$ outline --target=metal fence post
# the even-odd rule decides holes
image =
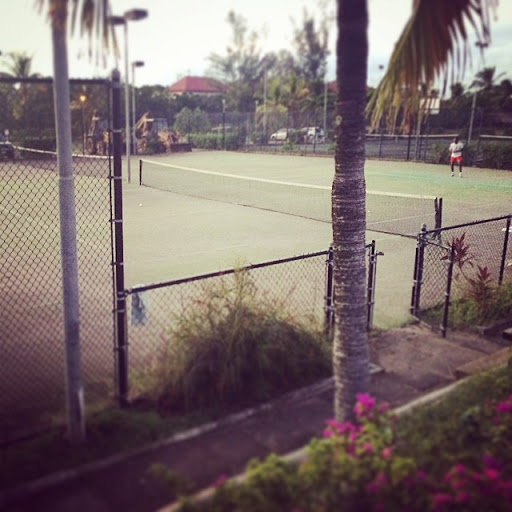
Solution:
[[[415,259],[414,272],[414,276],[410,311],[413,316],[417,316],[419,311],[421,292],[421,288],[423,276],[424,254],[424,250],[426,243],[426,225],[423,223],[421,231],[418,235]]]
[[[504,239],[502,255],[500,266],[500,268],[498,284],[501,285],[503,281],[504,269],[505,269],[507,253],[511,227],[511,218],[509,217],[506,222],[505,234]]]
[[[367,329],[370,330],[373,324],[373,317],[375,301],[376,275],[377,267],[377,257],[385,254],[381,252],[376,252],[376,245],[375,240],[372,240],[371,244],[368,245],[369,251],[368,283],[367,292]]]
[[[121,112],[121,90],[120,73],[115,69],[112,73],[112,94],[113,134],[114,202],[114,221],[115,249],[114,259],[116,298],[115,317],[116,341],[118,380],[118,394],[119,404],[122,408],[127,405],[128,386],[127,349],[126,316],[126,297],[124,287],[123,223],[122,186],[122,135]]]
[[[324,331],[326,335],[330,335],[334,322],[334,278],[333,274],[334,264],[334,255],[333,246],[330,245],[326,262],[326,280],[325,311],[325,318]]]
[[[450,250],[450,256],[447,277],[447,282],[445,292],[445,297],[443,311],[443,316],[441,326],[441,333],[443,338],[446,337],[448,320],[449,311],[451,294],[451,286],[452,282],[454,261],[455,249],[453,243]]]

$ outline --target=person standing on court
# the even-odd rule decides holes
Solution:
[[[451,172],[451,176],[454,177],[454,167],[457,162],[459,169],[459,177],[462,178],[462,152],[464,148],[463,142],[459,142],[458,137],[455,137],[449,147],[449,150],[451,154],[450,159]]]

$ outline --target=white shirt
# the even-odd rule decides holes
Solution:
[[[451,152],[451,156],[454,157],[458,157],[462,155],[462,151],[464,147],[463,143],[459,142],[458,143],[452,142],[449,147],[449,149]]]

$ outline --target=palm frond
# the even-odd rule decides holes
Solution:
[[[110,9],[109,4],[109,0],[36,0],[36,5],[41,13],[46,5],[46,12],[49,20],[52,25],[57,27],[61,30],[65,30],[69,25],[69,31],[70,35],[74,35],[78,28],[80,37],[87,36],[89,41],[89,57],[95,56],[98,60],[99,57],[103,58],[106,52],[112,50],[117,57],[119,52],[114,28],[109,22]]]
[[[413,12],[396,44],[385,74],[371,98],[367,108],[367,114],[371,116],[372,126],[377,126],[385,112],[397,112],[402,106],[405,120],[412,113],[416,113],[421,110],[420,101],[422,94],[419,86],[423,86],[428,92],[438,79],[442,79],[444,88],[448,82],[454,83],[460,79],[472,54],[468,39],[468,29],[475,33],[478,40],[488,44],[490,40],[490,14],[495,11],[499,0],[413,0]]]

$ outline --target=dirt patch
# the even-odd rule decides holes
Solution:
[[[457,331],[449,334],[448,338],[442,338],[425,325],[418,323],[390,330],[373,332],[369,338],[370,360],[381,370],[372,376],[371,391],[376,398],[387,401],[393,406],[398,406],[424,394],[447,385],[456,380],[456,372],[459,367],[502,349],[507,342],[498,335],[486,336],[471,332]]]

